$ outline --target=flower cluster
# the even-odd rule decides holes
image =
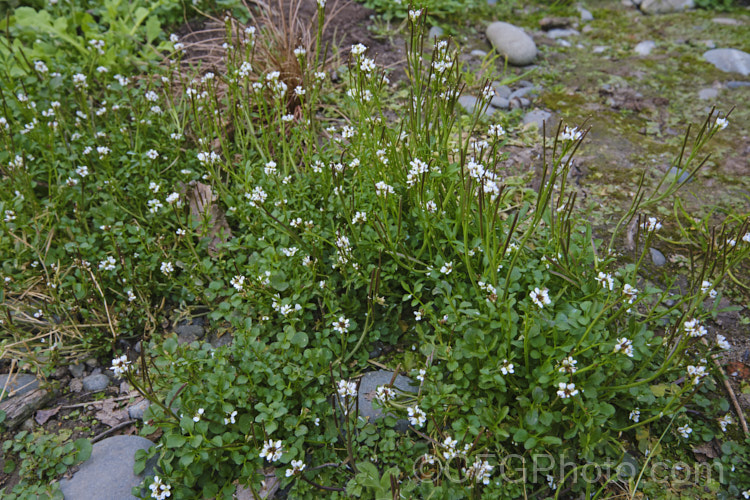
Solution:
[[[660,230],[662,228],[662,224],[654,217],[649,217],[647,220],[641,223],[641,229],[648,232],[652,232]]]
[[[617,338],[617,343],[614,348],[613,352],[620,352],[625,355],[632,358],[634,356],[634,352],[632,344],[632,341],[625,337]]]
[[[129,370],[129,366],[131,363],[128,359],[126,355],[122,355],[112,360],[112,365],[110,369],[113,371],[115,376],[123,375]]]
[[[416,427],[421,427],[425,424],[426,420],[426,414],[418,406],[414,406],[407,409],[408,417],[410,424]]]
[[[557,395],[561,398],[566,399],[578,395],[579,391],[576,387],[574,383],[569,383],[561,382],[558,384],[558,388]]]
[[[599,272],[595,279],[602,287],[611,291],[614,289],[614,280],[611,274],[602,272]]]
[[[285,475],[287,478],[300,473],[306,468],[306,464],[301,460],[292,460],[290,464],[292,467],[286,470]]]
[[[278,461],[281,457],[283,453],[283,446],[281,440],[274,441],[270,439],[264,442],[262,450],[259,454],[260,458],[265,458],[269,462],[273,462]]]
[[[159,476],[155,476],[152,483],[148,486],[151,491],[151,498],[159,500],[163,500],[171,496],[171,486],[165,483],[161,480]]]
[[[530,293],[530,297],[533,302],[540,308],[542,308],[546,305],[551,305],[552,303],[549,297],[548,290],[547,288],[541,288],[535,287],[533,291]]]
[[[494,467],[490,465],[487,461],[477,460],[468,468],[463,468],[463,472],[468,480],[472,480],[477,483],[483,483],[484,485],[488,485],[490,481],[490,476]]]
[[[684,330],[687,335],[691,337],[704,337],[707,333],[707,329],[699,323],[697,319],[694,318],[690,320],[684,322]]]

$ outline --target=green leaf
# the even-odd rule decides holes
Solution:
[[[167,436],[165,444],[167,448],[181,448],[186,443],[187,439],[185,436],[177,434],[171,434]]]
[[[77,450],[76,457],[76,461],[84,462],[90,458],[92,450],[92,445],[89,439],[83,438],[78,438],[74,443]]]
[[[3,469],[4,473],[8,474],[12,473],[15,469],[16,467],[16,463],[12,460],[8,459],[5,464]]]

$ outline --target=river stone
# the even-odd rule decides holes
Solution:
[[[200,339],[205,335],[205,331],[201,320],[195,320],[191,322],[180,322],[174,327],[174,331],[178,336],[178,341],[180,344],[189,343]]]
[[[690,176],[690,171],[686,170],[680,169],[674,166],[671,166],[667,173],[668,176],[678,176],[677,183],[682,183],[688,180]],[[691,181],[692,183],[692,178]]]
[[[86,365],[84,364],[74,364],[76,365],[71,365],[69,366],[69,370],[71,374],[74,378],[80,378],[84,375],[86,367]]]
[[[699,91],[698,95],[699,99],[704,100],[708,100],[716,98],[718,95],[718,90],[713,88],[704,88]]]
[[[37,379],[34,375],[26,374],[15,374],[10,377],[10,381],[6,387],[9,375],[7,374],[0,374],[0,391],[5,388],[5,394],[1,400],[7,399],[14,396],[24,394],[36,389],[39,387],[39,383]],[[11,394],[10,393],[14,391],[18,391]]]
[[[735,72],[746,76],[750,74],[750,54],[736,49],[721,48],[706,51],[703,55],[704,59],[712,64],[721,71],[728,72]]]
[[[733,18],[717,17],[712,19],[712,22],[719,24],[726,25],[739,25],[742,23],[741,22]]]
[[[83,463],[71,479],[61,479],[60,486],[65,500],[124,500],[137,499],[131,493],[132,488],[140,485],[145,477],[153,474],[155,459],[148,461],[145,470],[137,477],[133,472],[136,452],[142,449],[146,450],[155,444],[149,440],[139,436],[131,436],[121,435],[107,438],[94,444],[90,458]]]
[[[664,255],[658,250],[654,248],[650,248],[651,259],[655,266],[660,267],[666,263],[666,259]]]
[[[593,20],[594,18],[591,12],[581,6],[577,6],[576,8],[580,15],[581,20],[585,22]]]
[[[536,87],[532,85],[532,86],[523,87],[513,91],[509,97],[510,99],[517,98],[521,98],[525,96],[529,93],[537,93],[537,91]]]
[[[480,104],[479,99],[476,97],[468,95],[458,97],[458,102],[464,109],[469,115],[475,112],[476,106]],[[493,107],[488,107],[484,114],[487,116],[491,116],[495,111]]]
[[[483,50],[477,49],[470,51],[470,55],[473,56],[483,58],[486,56],[487,56],[487,52]]]
[[[537,54],[537,49],[533,39],[520,28],[508,23],[502,22],[495,22],[487,26],[486,35],[495,49],[502,55],[507,57],[510,64],[521,66],[532,64]]]
[[[490,104],[494,107],[497,108],[501,109],[505,109],[509,108],[510,103],[509,99],[497,96],[496,96],[494,97],[493,97]]]
[[[366,373],[360,379],[358,398],[359,416],[366,419],[377,420],[384,417],[383,413],[380,408],[375,408],[372,403],[375,397],[377,387],[389,384],[393,376],[393,372],[389,371],[380,370]],[[397,375],[393,385],[397,389],[403,392],[416,393],[418,389],[418,384],[411,379],[401,375]],[[405,432],[408,428],[409,422],[405,419],[399,419],[396,424],[395,429],[400,432]]]
[[[103,390],[107,388],[110,382],[110,380],[106,375],[102,374],[94,374],[88,376],[83,379],[83,389],[88,392],[98,392]]]
[[[532,123],[536,123],[540,132],[541,132],[543,127],[543,122],[547,121],[549,126],[549,121],[552,116],[550,112],[543,110],[532,110],[525,114],[523,118],[522,123],[525,125]],[[548,129],[550,128],[548,125]]]
[[[654,41],[649,40],[643,41],[639,43],[634,47],[634,51],[638,54],[644,56],[649,55],[656,45]]]
[[[128,407],[128,414],[131,419],[143,419],[144,414],[147,408],[149,407],[150,403],[147,399],[144,399]]]
[[[512,92],[509,86],[501,84],[499,81],[493,81],[491,84],[497,96],[508,99]]]
[[[659,14],[683,11],[694,7],[694,0],[643,0],[640,4],[640,10],[645,13],[650,14]]]
[[[566,28],[555,28],[547,31],[546,36],[553,39],[563,38],[580,35],[580,32],[574,29]]]
[[[750,82],[746,81],[730,81],[726,83],[726,87],[730,89],[735,89],[745,87],[750,87]]]

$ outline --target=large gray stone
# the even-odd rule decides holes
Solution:
[[[205,335],[205,331],[202,319],[198,318],[193,320],[192,322],[181,322],[174,327],[174,331],[178,336],[178,341],[180,344],[189,343],[199,340]]]
[[[9,374],[0,374],[0,392],[5,387],[5,395],[0,400],[0,401],[18,395],[22,395],[38,388],[40,384],[34,375],[26,374],[15,374],[10,377],[10,382],[8,382]],[[6,387],[6,382],[8,383]]]
[[[138,450],[150,448],[154,443],[144,437],[120,435],[107,438],[94,444],[90,458],[82,464],[80,468],[70,480],[64,479],[59,482],[65,500],[126,500],[137,499],[131,493],[132,488],[138,486],[146,476],[153,474],[155,460],[149,462],[141,475],[136,476],[133,472],[135,461],[135,454]]]
[[[98,392],[103,390],[107,388],[110,383],[110,379],[105,375],[100,373],[87,376],[83,380],[83,389],[88,392]]]
[[[666,263],[666,259],[664,255],[658,250],[654,248],[649,248],[652,261],[656,267],[661,267]]]
[[[86,365],[82,363],[78,363],[80,364],[72,364],[69,366],[69,370],[71,374],[74,378],[79,378],[83,377],[84,374],[86,369]]]
[[[128,414],[131,419],[143,419],[144,414],[146,410],[150,405],[150,402],[146,399],[144,399],[128,407]]]
[[[486,34],[494,48],[502,55],[507,57],[509,63],[514,65],[521,66],[532,64],[537,54],[537,48],[533,39],[520,28],[508,23],[502,22],[494,22],[487,27]]]
[[[468,95],[458,97],[458,102],[463,108],[467,113],[472,114],[475,110],[478,105],[481,105],[481,103],[477,97]],[[490,116],[494,113],[495,109],[489,106],[485,111],[484,115]]]
[[[388,385],[393,377],[393,372],[381,370],[365,373],[362,377],[359,385],[358,400],[359,416],[366,419],[375,420],[383,418],[385,416],[380,408],[374,407],[372,403],[374,399],[378,387]],[[416,393],[418,389],[418,384],[411,379],[401,375],[397,375],[394,382],[393,386],[397,389],[403,392]],[[395,427],[396,430],[403,432],[408,429],[409,422],[405,419],[399,419]]]
[[[550,112],[543,110],[532,110],[527,113],[523,118],[522,123],[525,125],[532,123],[536,124],[541,133],[543,126],[543,122],[547,121],[548,125],[547,129],[550,130],[550,125],[549,121],[552,116]]]
[[[657,14],[677,12],[683,11],[694,7],[694,0],[643,0],[640,4],[640,10],[645,13],[650,14]]]
[[[721,48],[706,51],[703,55],[704,59],[712,64],[721,71],[728,72],[735,72],[746,76],[750,74],[750,54],[736,49]]]

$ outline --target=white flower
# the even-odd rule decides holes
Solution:
[[[174,270],[173,264],[170,262],[162,262],[160,266],[160,270],[164,275],[169,276]]]
[[[125,374],[128,371],[130,362],[125,354],[121,356],[113,359],[112,364],[110,370],[112,370],[116,376]]]
[[[648,232],[658,231],[662,228],[662,224],[654,217],[650,217],[639,226],[644,230]]]
[[[333,329],[339,333],[343,334],[347,332],[350,324],[350,320],[341,315],[337,321],[333,323]]]
[[[291,247],[289,248],[282,248],[281,251],[286,257],[291,257],[295,255],[297,253],[298,249],[297,247]]]
[[[596,278],[595,278],[598,283],[604,288],[610,289],[610,291],[614,289],[614,280],[611,274],[602,272],[599,272]]]
[[[377,399],[380,404],[384,404],[395,397],[396,394],[393,388],[386,386],[379,386],[376,390],[375,398]]]
[[[324,9],[326,4],[326,0],[317,0],[317,4],[320,9]]]
[[[286,469],[285,473],[286,477],[290,477],[296,474],[300,473],[306,468],[306,464],[301,460],[292,460],[291,463],[292,469]]]
[[[151,498],[158,500],[163,500],[171,496],[171,486],[167,484],[163,483],[159,476],[155,476],[153,482],[148,486],[151,491]]]
[[[48,72],[48,68],[44,62],[39,60],[38,60],[34,62],[34,67],[37,72],[42,74],[46,74]]]
[[[10,222],[16,219],[16,215],[14,211],[10,210],[6,210],[4,213],[4,222]]]
[[[375,185],[376,193],[377,195],[382,196],[387,196],[388,194],[392,194],[395,192],[394,191],[393,187],[389,185],[382,181],[380,181]]]
[[[444,453],[445,460],[450,460],[456,456],[456,445],[459,443],[454,439],[449,436],[444,440],[443,445],[446,449]]]
[[[491,473],[494,467],[490,465],[487,461],[477,460],[468,469],[464,468],[463,471],[467,479],[472,480],[477,483],[482,483],[489,486]]]
[[[194,422],[199,422],[201,419],[202,415],[203,415],[205,410],[203,408],[199,408],[197,411],[197,413],[192,418]]]
[[[748,232],[742,237],[742,241],[746,243],[750,243],[750,232]]]
[[[364,212],[359,211],[357,212],[356,212],[352,220],[352,224],[354,224],[363,223],[367,221],[367,214]]]
[[[306,50],[304,47],[298,46],[300,47],[295,48],[293,52],[295,56],[300,57],[305,55],[306,54]]]
[[[629,284],[625,284],[623,287],[623,293],[626,297],[628,301],[629,304],[632,304],[636,299],[639,291],[635,288]]]
[[[549,297],[547,288],[540,289],[536,287],[530,294],[530,298],[539,308],[543,308],[545,304],[546,305],[551,305],[551,301]]]
[[[582,136],[582,132],[577,129],[577,127],[570,128],[567,125],[561,135],[561,141],[574,141],[579,140]]]
[[[272,462],[276,461],[280,459],[283,453],[282,445],[282,441],[278,440],[274,442],[271,438],[266,442],[264,442],[263,448],[260,454],[260,458],[266,458],[267,461]]]
[[[727,426],[732,424],[733,420],[730,414],[727,414],[718,420],[718,422],[721,428],[722,432],[726,432],[727,430]]]
[[[421,381],[423,382],[426,375],[426,371],[425,369],[421,369],[418,371],[418,375],[416,376],[417,380]]]
[[[562,373],[575,373],[577,370],[577,360],[570,356],[568,356],[561,361],[561,365],[558,371]]]
[[[109,256],[106,259],[102,260],[99,264],[99,269],[102,270],[108,271],[115,270],[116,266],[116,262],[114,258],[115,257]]]
[[[245,278],[246,277],[241,275],[237,275],[232,278],[230,282],[233,287],[238,291],[236,292],[242,292],[244,287]]]
[[[421,427],[425,424],[426,420],[426,415],[418,406],[414,406],[407,409],[408,417],[410,424],[416,427]]]
[[[564,381],[558,384],[559,389],[557,392],[558,396],[564,399],[578,395],[580,391],[576,388],[574,383],[570,383],[566,384]]]
[[[618,353],[616,352],[621,352],[627,356],[633,358],[634,354],[632,343],[632,341],[627,338],[623,337],[617,339],[617,343],[614,348],[613,352]]]
[[[724,118],[718,117],[715,122],[715,126],[718,127],[718,130],[722,130],[726,128],[727,127],[729,122],[726,118]]]
[[[362,54],[367,50],[366,46],[360,43],[351,46],[351,54],[355,56],[358,56]]]
[[[451,273],[453,269],[453,265],[452,261],[446,263],[441,267],[440,272],[446,275],[452,274]]]
[[[638,423],[640,418],[640,411],[637,409],[635,409],[631,411],[628,418],[636,423]]]
[[[236,422],[235,418],[238,412],[235,410],[230,413],[227,413],[227,415],[224,419],[224,424],[227,425],[236,423]]]
[[[677,428],[677,429],[679,433],[683,438],[688,439],[692,431],[692,429],[686,424],[684,425]]]
[[[727,350],[731,349],[731,345],[722,334],[717,334],[716,337],[716,342],[718,347],[722,349]]]
[[[420,9],[410,9],[408,13],[409,17],[409,19],[413,22],[415,22],[422,14],[422,10]]]
[[[513,374],[514,372],[514,365],[511,363],[506,359],[505,360],[504,358],[503,363],[500,367],[500,370],[503,375]]]
[[[700,324],[696,318],[690,319],[692,320],[685,321],[684,326],[685,333],[692,337],[700,337],[704,336],[708,333],[706,328]]]
[[[426,210],[430,213],[435,213],[437,210],[437,205],[433,200],[429,200],[426,204],[425,206]]]
[[[129,288],[126,292],[126,293],[128,297],[128,301],[131,302],[135,301],[137,298],[133,291],[130,289]]]
[[[178,228],[175,232],[176,235],[179,236],[185,236],[186,232],[186,230],[182,228]]]
[[[701,286],[701,293],[705,294],[708,293],[710,298],[715,298],[717,295],[717,291],[714,289],[712,289],[713,284],[709,281],[703,280]]]
[[[152,149],[149,149],[146,153],[146,155],[149,159],[154,160],[159,156],[159,154],[156,150]]]
[[[687,370],[688,375],[692,378],[693,385],[698,385],[702,379],[708,375],[706,371],[706,367],[700,365],[698,366],[688,365]]]
[[[75,171],[81,177],[85,177],[90,174],[89,173],[87,166],[78,166]]]
[[[155,102],[158,101],[158,95],[155,91],[150,90],[144,94],[146,99],[147,100],[151,102]]]
[[[354,382],[343,380],[339,380],[337,391],[341,399],[349,397],[353,398],[357,396],[356,383]]]
[[[160,200],[156,199],[152,199],[147,201],[148,211],[151,213],[156,213],[160,209],[164,206],[163,205]]]
[[[76,88],[80,89],[87,88],[87,77],[82,74],[78,73],[73,75],[72,79],[74,84]]]
[[[172,204],[173,204],[178,201],[180,197],[179,193],[175,192],[172,192],[171,194],[167,196],[166,201],[167,203]]]
[[[491,125],[489,128],[488,133],[489,135],[498,139],[504,135],[505,135],[505,131],[501,125]]]

